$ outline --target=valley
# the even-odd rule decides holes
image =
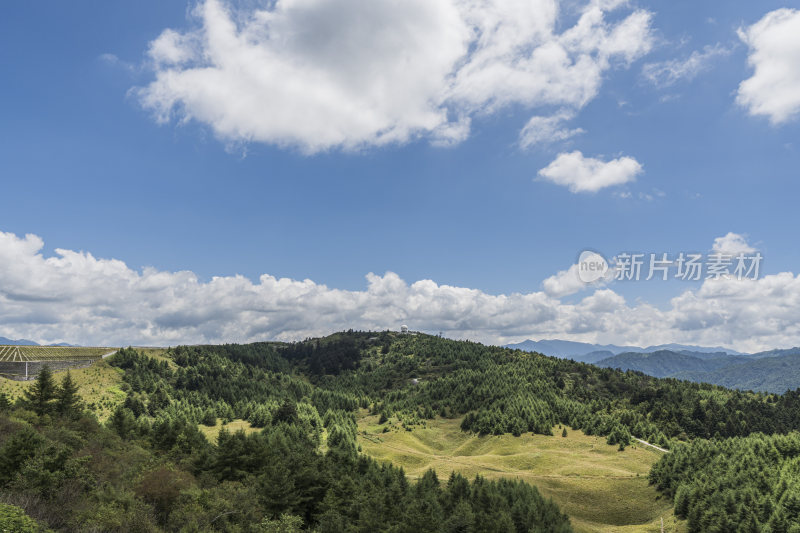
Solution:
[[[641,445],[633,445],[620,452],[616,446],[608,445],[604,438],[584,435],[580,430],[567,429],[567,437],[561,437],[562,428],[554,427],[553,436],[526,434],[516,438],[510,435],[482,436],[461,432],[459,420],[436,419],[426,422],[425,427],[406,432],[395,420],[380,425],[377,416],[362,415],[358,419],[358,441],[364,452],[370,456],[402,467],[410,478],[417,479],[432,467],[444,483],[453,470],[469,478],[479,475],[490,479],[505,478],[521,479],[535,485],[545,497],[550,497],[567,513],[576,532],[660,532],[660,518],[664,518],[666,532],[685,531],[685,522],[679,522],[674,516],[671,503],[650,486],[647,479],[650,468],[663,453]]]

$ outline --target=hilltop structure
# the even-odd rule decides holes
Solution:
[[[74,368],[83,368],[89,366],[98,360],[115,353],[116,349],[95,347],[91,348],[79,347],[32,346],[0,346],[0,377],[22,381],[35,379],[46,364],[54,371],[59,371]]]

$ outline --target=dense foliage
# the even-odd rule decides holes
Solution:
[[[800,381],[800,354],[795,353],[786,355],[770,357],[764,357],[750,362],[731,365],[712,371],[702,372],[677,372],[674,377],[696,381],[703,381],[727,387],[748,390],[779,392],[795,389]]]
[[[408,335],[349,333],[360,350],[354,369],[334,375],[318,375],[313,380],[319,387],[354,399],[388,415],[398,414],[409,426],[437,415],[448,417],[464,416],[463,430],[495,434],[532,432],[550,434],[555,424],[566,424],[592,434],[608,436],[628,434],[664,446],[677,439],[744,436],[754,432],[785,433],[800,428],[800,392],[790,392],[783,395],[749,393],[671,379],[656,379],[637,372],[622,372],[525,352],[467,342],[457,342],[425,335]],[[309,363],[302,359],[291,358],[293,366],[305,371]],[[295,346],[284,348],[276,345],[275,350],[295,354],[301,351]],[[324,350],[325,342],[313,341],[316,351]]]
[[[676,514],[688,519],[689,532],[800,533],[800,433],[768,436],[762,434],[719,440],[700,439],[676,447],[653,466],[650,475],[651,482],[674,498]]]
[[[327,532],[571,532],[567,517],[531,485],[517,481],[468,480],[456,474],[443,484],[431,470],[415,483],[409,483],[402,469],[358,455],[354,411],[359,405],[355,397],[321,389],[300,378],[276,371],[288,361],[263,357],[248,359],[249,348],[228,347],[223,350],[199,347],[173,349],[170,362],[155,360],[130,349],[120,351],[113,360],[123,370],[127,398],[105,425],[99,424],[74,395],[74,384],[67,378],[57,385],[47,371],[16,405],[6,405],[0,415],[0,500],[15,505],[56,531],[140,531]],[[253,433],[221,431],[215,443],[207,442],[197,425],[221,418],[243,415],[257,419],[263,430]]]
[[[597,366],[627,370],[636,370],[655,377],[671,377],[680,379],[714,384],[730,388],[780,393],[797,388],[800,378],[800,350],[794,349],[789,353],[785,350],[778,350],[745,356],[732,355],[723,353],[678,352],[667,350],[662,350],[650,353],[623,353],[597,361]]]
[[[43,533],[47,530],[34,520],[27,516],[21,508],[14,506],[0,503],[0,532],[7,533]]]
[[[692,531],[713,530],[712,524],[727,525],[717,531],[792,531],[794,517],[800,516],[796,454],[800,413],[800,392],[757,394],[597,367],[537,354],[423,335],[348,332],[297,343],[177,347],[158,360],[127,348],[110,360],[123,373],[125,400],[104,425],[85,412],[69,376],[57,384],[47,371],[16,405],[0,395],[0,500],[20,507],[53,529],[84,531],[365,531],[470,531],[477,532],[570,531],[569,520],[531,485],[513,481],[467,480],[457,474],[442,484],[432,471],[412,485],[400,469],[360,456],[356,439],[356,413],[367,408],[383,423],[395,416],[408,430],[437,416],[462,419],[462,430],[488,434],[535,432],[549,434],[560,424],[606,437],[607,442],[624,448],[635,436],[674,449],[653,470],[650,480],[674,500],[679,513],[688,518]],[[235,419],[249,420],[256,433],[229,432],[224,426]],[[200,427],[223,425],[216,442],[208,442]]]

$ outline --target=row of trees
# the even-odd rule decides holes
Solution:
[[[712,440],[699,439],[674,447],[671,453],[665,455],[650,471],[650,481],[674,500],[676,515],[688,519],[689,532],[800,533],[800,434],[795,432],[788,435],[770,435],[756,434],[746,437]]]
[[[41,370],[36,380],[31,387],[25,390],[21,404],[29,408],[39,416],[54,415],[65,417],[76,416],[82,408],[77,386],[68,370],[59,385],[55,382],[51,369],[46,364]],[[11,402],[5,394],[0,391],[0,412],[7,411],[11,406]]]

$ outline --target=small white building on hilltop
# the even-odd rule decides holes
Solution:
[[[401,325],[400,330],[401,333],[403,334],[407,334],[409,331],[409,329],[407,325]]]

